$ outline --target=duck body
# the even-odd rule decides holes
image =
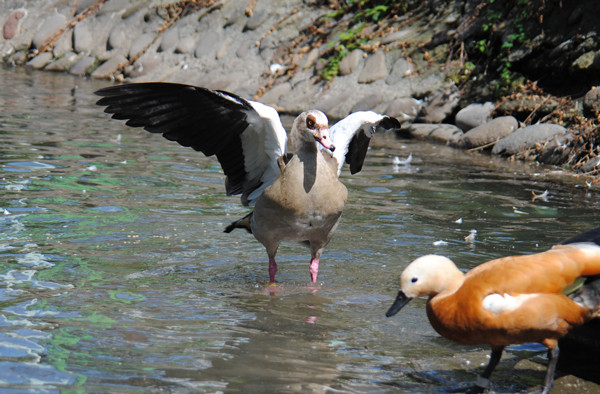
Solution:
[[[552,385],[554,370],[558,356],[558,340],[572,329],[600,315],[600,285],[596,276],[600,274],[600,246],[597,241],[600,228],[578,237],[575,242],[558,245],[547,251],[537,254],[505,257],[484,263],[463,274],[452,261],[442,256],[429,255],[419,258],[408,265],[401,275],[401,289],[395,302],[385,315],[390,316],[396,313],[414,297],[429,297],[426,308],[428,318],[433,328],[445,338],[464,344],[488,344],[493,349],[490,363],[482,375],[487,380],[499,361],[504,348],[509,345],[534,342],[545,345],[550,351],[551,358],[544,384],[546,393]]]

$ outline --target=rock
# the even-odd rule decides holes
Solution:
[[[18,34],[20,30],[20,26],[22,25],[22,19],[27,16],[27,9],[19,9],[12,12],[7,19],[3,27],[3,35],[4,39],[8,40],[13,38]]]
[[[73,75],[82,76],[87,74],[90,68],[96,64],[96,58],[92,56],[83,56],[69,69],[69,73]]]
[[[452,113],[458,104],[460,93],[458,89],[454,84],[436,91],[424,102],[421,114],[418,118],[422,123],[441,123]]]
[[[148,47],[153,41],[155,34],[145,33],[135,39],[131,44],[129,51],[129,57],[130,59],[139,54],[141,55],[147,46]]]
[[[382,79],[387,75],[387,71],[385,59],[385,55],[383,51],[378,51],[373,54],[366,59],[365,65],[358,77],[358,83],[371,83],[380,79]]]
[[[581,71],[591,69],[594,64],[594,62],[596,55],[595,51],[591,51],[585,53],[580,56],[572,63],[572,67],[574,71]]]
[[[537,124],[527,127],[521,128],[499,141],[492,150],[493,154],[509,156],[515,154],[520,151],[533,147],[538,143],[542,143],[553,136],[563,134],[567,131],[565,128],[559,125],[551,124]]]
[[[450,124],[429,124],[415,123],[408,126],[407,130],[414,138],[428,139],[454,145],[463,134],[462,129]]]
[[[460,110],[455,117],[455,124],[465,132],[488,121],[495,107],[492,102],[487,102],[483,104],[477,103],[471,104]]]
[[[72,30],[67,30],[69,31],[65,31],[55,43],[52,50],[53,55],[57,58],[65,55],[72,52],[73,48],[72,47],[72,41],[73,43],[72,34],[73,34]]]
[[[518,127],[518,123],[517,119],[511,116],[502,116],[482,124],[468,131],[457,141],[457,145],[467,149],[489,145],[513,133]]]
[[[342,59],[339,66],[339,74],[343,76],[343,75],[347,75],[351,74],[358,69],[360,65],[363,58],[364,52],[359,49],[355,49]]]
[[[364,97],[356,103],[355,103],[350,112],[363,111],[367,111],[372,110],[384,100],[383,94],[379,92],[372,94]]]
[[[161,42],[159,47],[159,51],[164,52],[174,51],[177,45],[179,38],[178,30],[171,28],[164,33],[161,38]]]
[[[61,14],[56,13],[51,16],[44,19],[44,22],[40,28],[36,33],[33,39],[33,46],[38,49],[56,35],[65,26],[67,21],[65,16]]]
[[[161,59],[155,55],[153,56],[144,56],[136,61],[134,63],[129,70],[128,75],[132,78],[136,78],[145,75],[149,73],[155,69],[161,64]]]
[[[202,59],[203,58],[214,58],[217,50],[220,46],[221,36],[217,32],[210,30],[212,31],[205,32],[201,35],[196,44],[195,51],[195,57]]]
[[[569,148],[571,143],[575,138],[573,132],[568,132],[564,134],[556,135],[552,138],[546,141],[544,145],[539,152],[536,160],[543,163],[554,165],[561,165],[567,161],[571,150]]]
[[[55,71],[64,72],[70,70],[72,66],[76,63],[80,56],[72,52],[68,52],[56,60],[46,66],[45,70],[51,71]]]
[[[229,37],[225,39],[225,40],[222,44],[218,50],[215,55],[215,58],[218,60],[224,58],[227,54],[228,50],[230,46],[233,42],[233,38]]]
[[[260,99],[261,102],[267,105],[278,106],[279,101],[281,96],[288,94],[292,89],[291,84],[286,82],[281,84],[277,85],[270,90],[265,93]]]
[[[386,79],[386,83],[390,85],[394,85],[395,84],[414,73],[415,69],[414,65],[406,60],[403,56],[397,59],[392,68],[392,70]]]
[[[583,100],[583,106],[584,110],[594,115],[600,115],[600,87],[594,87],[586,93]]]
[[[392,101],[387,107],[384,111],[385,114],[392,116],[396,118],[402,123],[407,121],[412,122],[417,116],[421,110],[422,102],[421,100],[417,100],[413,98],[401,98]]]
[[[26,63],[26,67],[33,69],[40,69],[44,67],[52,60],[53,56],[51,52],[43,52],[32,59]]]
[[[76,24],[73,30],[73,48],[76,52],[80,53],[82,52],[86,53],[90,52],[94,44],[94,40],[93,36],[92,27],[90,23],[83,23],[81,22]]]
[[[394,42],[404,40],[412,33],[412,30],[408,29],[404,29],[390,34],[385,37],[381,40],[381,43],[385,45]]]
[[[307,55],[303,65],[301,69],[305,70],[311,67],[316,63],[319,58],[319,49],[317,48],[313,48]]]
[[[120,65],[127,62],[127,59],[122,55],[116,55],[105,62],[90,75],[94,78],[103,79],[108,79],[113,77],[115,72],[118,71]]]

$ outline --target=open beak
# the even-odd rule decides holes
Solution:
[[[335,146],[333,145],[331,140],[329,137],[329,130],[328,128],[326,129],[321,129],[315,134],[314,135],[315,140],[321,144],[324,147],[332,152],[335,150]]]
[[[400,290],[396,298],[391,307],[390,307],[386,313],[386,317],[390,317],[394,315],[400,311],[406,304],[412,300],[412,298],[407,296],[401,291]]]

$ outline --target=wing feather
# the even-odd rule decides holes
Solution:
[[[378,128],[391,129],[400,129],[400,123],[395,118],[378,114],[372,111],[360,111],[351,114],[338,122],[330,128],[330,133],[333,143],[336,148],[332,155],[337,160],[339,176],[344,162],[349,163],[351,174],[355,174],[361,170],[364,162],[370,141],[372,136]]]
[[[152,133],[160,133],[167,139],[201,152],[208,156],[216,155],[227,177],[226,190],[228,195],[243,194],[242,201],[252,204],[267,186],[275,181],[278,169],[277,158],[285,153],[287,136],[275,109],[262,104],[249,101],[228,92],[180,84],[166,83],[141,83],[107,87],[94,92],[101,97],[96,104],[106,107],[105,112],[112,114],[112,118],[127,121],[126,125],[133,127],[141,127]]]

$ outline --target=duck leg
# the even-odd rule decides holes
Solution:
[[[468,393],[481,393],[485,390],[491,388],[489,378],[494,370],[498,364],[501,358],[504,347],[492,347],[492,351],[490,356],[490,360],[486,368],[482,374],[478,378],[474,386],[470,387],[465,391]]]
[[[556,346],[548,350],[548,364],[546,373],[542,387],[542,394],[546,394],[549,393],[553,385],[554,380],[554,376],[559,355],[559,348],[560,347]]]

